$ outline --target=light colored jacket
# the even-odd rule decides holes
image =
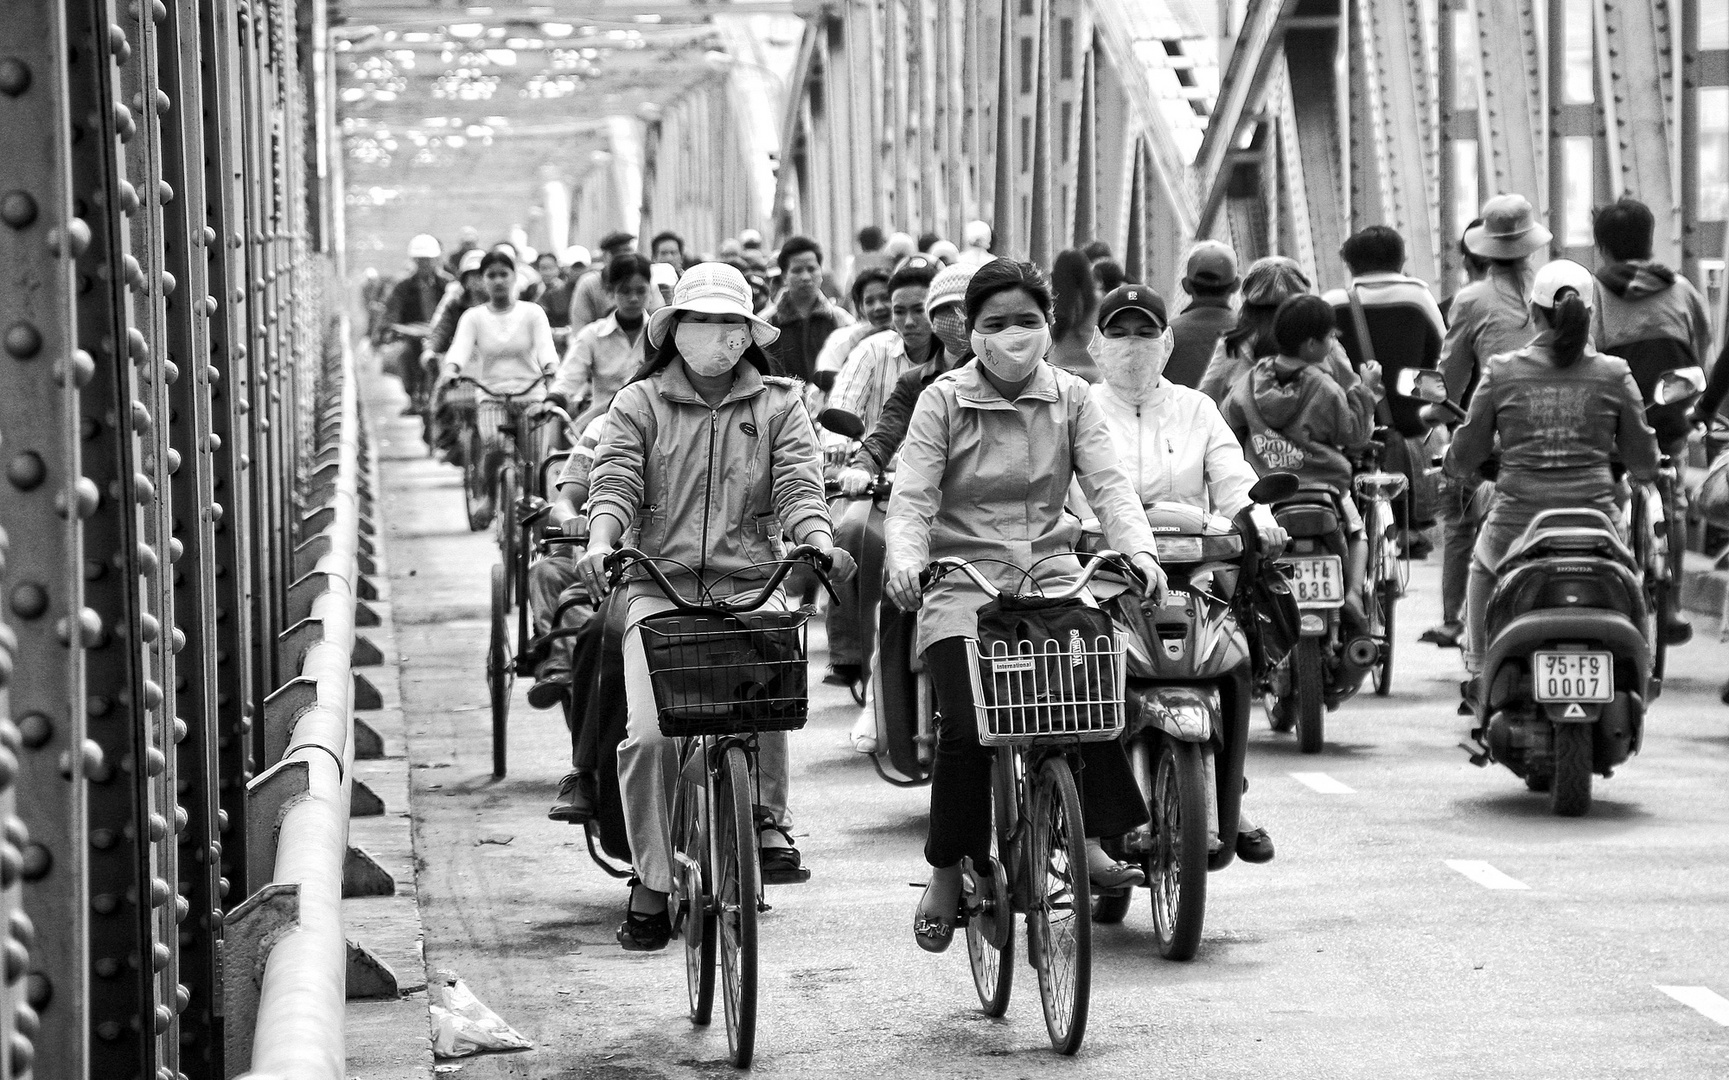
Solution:
[[[707,583],[783,555],[782,534],[788,532],[801,541],[816,529],[830,530],[816,436],[796,380],[763,376],[747,362],[737,365],[733,386],[718,408],[711,408],[690,384],[680,359],[646,380],[630,383],[615,396],[605,437],[597,451],[590,477],[589,518],[611,515],[644,554],[677,560],[697,570]],[[767,569],[738,577],[767,577]]]
[[[592,397],[588,411],[575,419],[579,430],[596,414],[605,410],[612,397],[640,368],[646,357],[646,323],[640,327],[634,342],[619,325],[615,315],[610,314],[583,327],[573,335],[550,391],[563,396],[573,409],[592,391]]]
[[[1108,545],[1128,555],[1157,552],[1143,509],[1122,467],[1103,413],[1083,379],[1052,367],[1042,362],[1015,402],[1006,401],[971,362],[939,377],[920,396],[903,443],[885,527],[889,571],[924,568],[934,558],[996,559],[1008,564],[985,563],[977,568],[1000,588],[1024,594],[1032,585],[1014,567],[1027,569],[1046,592],[1061,591],[1078,577],[1080,565],[1071,553],[1081,522],[1064,508],[1072,478],[1099,516]],[[971,581],[956,573],[926,592],[918,618],[918,650],[949,637],[977,637],[977,611],[986,598]]]
[[[1536,336],[1537,329],[1531,318],[1523,293],[1524,286],[1510,279],[1505,271],[1495,270],[1487,278],[1466,284],[1455,295],[1448,313],[1449,325],[1443,344],[1439,366],[1445,377],[1449,399],[1468,407],[1469,397],[1489,358],[1522,348]]]
[[[1138,406],[1125,401],[1106,383],[1095,384],[1091,391],[1102,412],[1125,471],[1143,507],[1159,502],[1178,502],[1229,517],[1254,504],[1248,494],[1258,477],[1245,458],[1241,446],[1214,403],[1202,392],[1162,379],[1147,402]],[[1077,485],[1071,495],[1078,514],[1089,519],[1094,516]]]

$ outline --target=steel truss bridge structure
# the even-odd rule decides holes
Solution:
[[[343,1076],[342,999],[359,948],[345,939],[340,913],[350,811],[365,802],[352,765],[376,743],[357,714],[377,698],[354,668],[377,660],[360,629],[374,620],[370,463],[343,309],[360,253],[388,250],[442,216],[437,185],[387,188],[388,170],[509,168],[514,186],[468,188],[539,205],[545,237],[592,241],[606,227],[677,228],[702,252],[744,229],[813,235],[840,253],[863,224],[956,236],[973,217],[993,223],[998,253],[1047,261],[1061,248],[1101,237],[1134,276],[1171,293],[1181,252],[1198,236],[1227,238],[1245,258],[1284,252],[1326,284],[1343,279],[1336,251],[1351,230],[1385,221],[1407,237],[1413,271],[1442,287],[1454,281],[1453,238],[1483,197],[1522,191],[1553,226],[1556,255],[1589,256],[1589,207],[1631,192],[1657,211],[1660,255],[1719,297],[1729,179],[1729,14],[1700,0],[1033,0],[510,0],[483,7],[391,0],[24,0],[10,5],[0,53],[0,540],[0,899],[5,925],[0,1075],[48,1080]]]

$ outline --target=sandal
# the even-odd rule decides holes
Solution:
[[[800,853],[793,843],[790,834],[765,815],[758,818],[759,845],[762,834],[773,831],[785,839],[786,846],[760,845],[759,850],[760,879],[764,885],[795,884],[808,882],[811,871],[803,866]]]
[[[1125,862],[1117,861],[1107,867],[1089,868],[1089,881],[1094,889],[1110,891],[1141,885],[1145,882],[1145,873],[1141,868]]]

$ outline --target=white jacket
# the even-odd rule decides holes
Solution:
[[[1102,409],[1125,471],[1144,507],[1160,501],[1179,502],[1230,517],[1252,503],[1248,492],[1258,478],[1214,402],[1205,393],[1161,379],[1148,402],[1138,406],[1126,402],[1105,381],[1093,385],[1090,392]],[[1090,527],[1093,516],[1079,490],[1071,489],[1070,504]]]

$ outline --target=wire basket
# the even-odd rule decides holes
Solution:
[[[985,745],[1030,744],[1043,742],[1102,741],[1116,738],[1124,728],[1122,691],[1125,684],[1125,642],[1121,632],[1088,640],[1072,634],[1066,648],[1054,639],[1037,644],[1022,640],[1011,650],[1009,642],[994,642],[988,652],[981,652],[979,641],[968,639],[967,648],[980,743]]]
[[[789,612],[765,611],[734,615],[693,614],[675,611],[649,616],[639,623],[662,735],[674,738],[803,728],[808,712],[806,625],[811,611],[802,609]]]

